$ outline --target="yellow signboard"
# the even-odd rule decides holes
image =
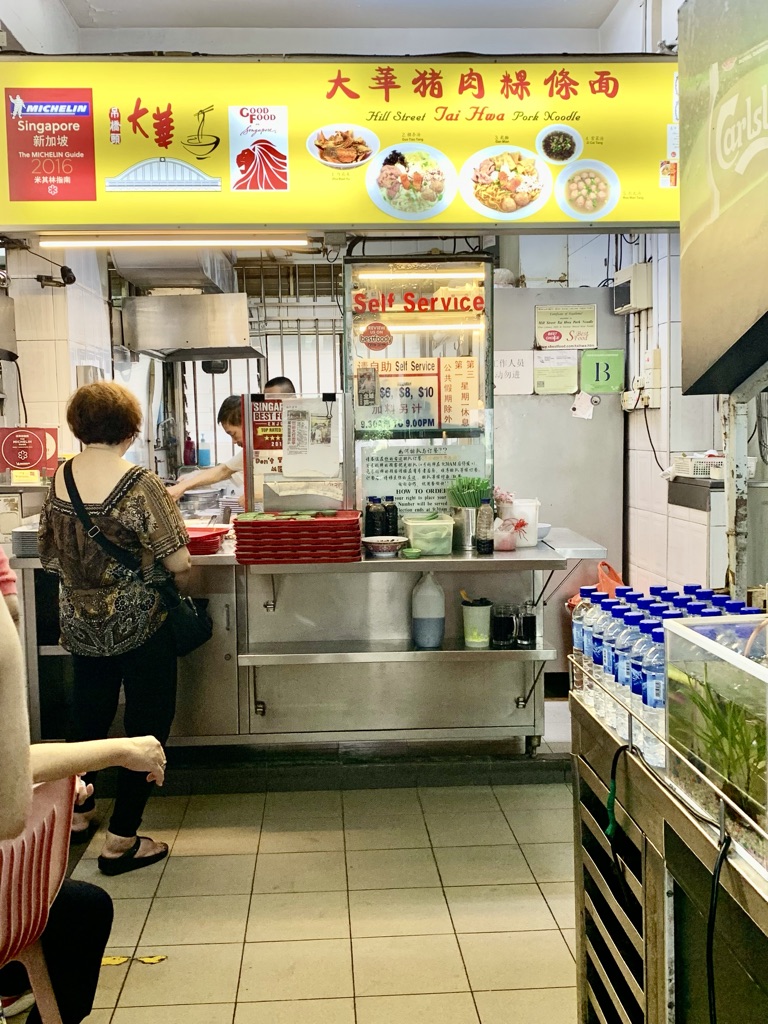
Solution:
[[[662,168],[668,161],[668,128],[673,123],[675,63],[665,60],[617,61],[605,56],[510,57],[483,64],[469,59],[435,63],[427,58],[363,63],[347,57],[320,63],[77,60],[0,59],[3,93],[2,130],[5,173],[0,172],[0,222],[8,228],[171,226],[305,227],[399,225],[427,222],[436,226],[562,225],[571,230],[596,225],[673,225],[679,218],[678,191]]]

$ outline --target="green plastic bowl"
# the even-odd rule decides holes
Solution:
[[[422,553],[420,549],[416,548],[412,548],[406,547],[401,550],[401,555],[406,558],[415,559],[420,557]]]

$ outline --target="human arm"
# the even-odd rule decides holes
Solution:
[[[203,487],[230,479],[234,471],[227,464],[223,463],[210,468],[186,475],[172,486],[167,488],[167,492],[174,501],[178,501],[189,489]]]
[[[33,745],[30,749],[30,757],[33,781],[38,782],[50,781],[77,774],[100,770],[107,767],[118,766],[134,771],[147,773],[147,780],[163,784],[164,776],[165,754],[160,743],[152,736],[109,739],[70,743],[46,743]]]
[[[0,591],[13,621],[18,627],[19,619],[19,608],[16,584],[17,578],[10,566],[8,557],[1,545],[0,548]]]
[[[0,840],[14,838],[23,831],[31,804],[32,786],[29,747],[29,729],[21,644],[14,624],[4,601],[0,601],[0,721],[2,725],[2,768],[0,772]]]

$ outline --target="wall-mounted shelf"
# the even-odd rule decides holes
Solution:
[[[277,665],[401,662],[463,661],[481,663],[506,661],[515,662],[543,662],[556,658],[556,651],[549,646],[528,650],[519,650],[488,648],[484,649],[468,649],[460,639],[446,639],[440,649],[430,650],[417,649],[410,640],[373,640],[366,641],[346,640],[281,643],[251,643],[245,653],[238,655],[239,667],[254,667]]]

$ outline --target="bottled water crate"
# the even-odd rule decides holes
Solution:
[[[768,718],[768,660],[767,651],[768,617],[755,615],[700,619],[671,620],[665,623],[667,679],[666,734],[671,750],[667,751],[666,775],[683,797],[712,819],[718,822],[721,792],[733,806],[726,803],[726,826],[738,848],[764,876],[768,878],[768,775],[766,769],[766,725]],[[692,769],[697,769],[712,785],[713,789]]]
[[[673,469],[676,476],[684,476],[697,478],[724,479],[725,457],[702,457],[676,456],[673,461]],[[754,478],[756,471],[757,457],[748,457],[748,478]]]

